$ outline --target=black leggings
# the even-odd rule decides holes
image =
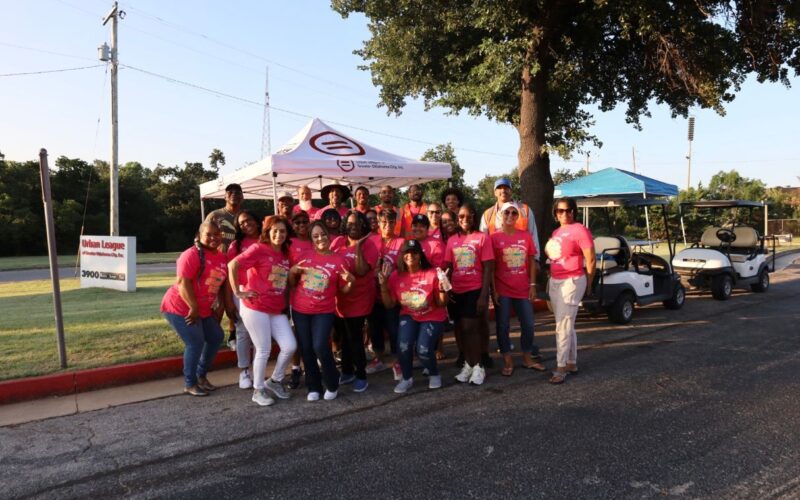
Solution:
[[[363,329],[366,316],[358,316],[360,317],[342,318],[337,317],[335,323],[335,329],[339,337],[342,363],[341,370],[343,375],[354,375],[359,379],[366,380],[366,357],[363,340]]]

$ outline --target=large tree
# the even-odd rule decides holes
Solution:
[[[380,103],[394,113],[400,113],[408,97],[423,99],[426,107],[441,106],[456,113],[462,111],[515,125],[519,135],[518,166],[524,200],[535,208],[538,226],[543,232],[551,225],[548,215],[554,189],[549,167],[549,153],[554,152],[566,157],[588,141],[599,142],[588,131],[593,122],[589,109],[610,110],[619,104],[627,105],[626,120],[638,128],[651,103],[666,104],[675,116],[686,116],[692,107],[712,108],[721,113],[748,74],[755,73],[759,81],[780,81],[788,85],[788,69],[800,67],[797,2],[793,0],[676,1],[644,0],[474,0],[470,2],[417,0],[332,0],[332,7],[344,17],[356,12],[367,15],[371,37],[357,53],[368,62],[374,84],[380,88]]]

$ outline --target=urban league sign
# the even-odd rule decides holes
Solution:
[[[136,237],[83,236],[80,241],[80,262],[81,266],[80,283],[80,288],[98,287],[131,292],[136,290]]]

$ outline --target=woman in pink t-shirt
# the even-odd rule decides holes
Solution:
[[[437,270],[432,267],[425,256],[420,242],[413,240],[407,240],[400,251],[401,258],[398,263],[396,272],[392,272],[387,264],[378,275],[383,304],[388,309],[400,305],[400,324],[398,334],[399,358],[402,371],[402,378],[394,389],[394,393],[405,393],[413,386],[413,355],[415,350],[418,358],[429,373],[429,389],[437,389],[442,385],[435,354],[435,347],[441,335],[446,317],[447,294],[439,280]]]
[[[252,355],[252,342],[240,314],[238,320],[234,324],[235,329],[231,331],[229,346],[236,351],[237,359],[237,364],[240,370],[239,387],[243,389],[248,389],[252,387],[252,374],[250,370],[250,362]],[[234,226],[236,233],[234,240],[228,247],[227,256],[229,261],[245,251],[252,245],[258,243],[261,231],[261,225],[258,218],[251,211],[243,210],[237,216]],[[240,271],[238,277],[240,284],[245,284],[247,280],[245,272]],[[240,299],[233,293],[233,300],[236,307],[240,311]],[[229,284],[234,280],[229,279]]]
[[[310,234],[315,249],[303,255],[301,259],[291,267],[289,274],[289,284],[292,289],[291,296],[292,314],[306,371],[305,381],[308,388],[308,401],[318,401],[324,384],[326,389],[324,398],[328,400],[336,399],[340,374],[336,367],[330,345],[330,336],[335,318],[335,297],[338,289],[340,293],[349,293],[356,279],[348,268],[345,258],[330,250],[330,236],[327,228],[323,222],[316,221],[311,225]],[[318,361],[322,366],[321,373]]]
[[[523,356],[523,367],[545,372],[546,368],[533,357],[538,357],[539,349],[534,343],[534,311],[531,303],[536,297],[536,248],[530,233],[515,227],[519,216],[519,208],[515,203],[506,202],[499,209],[503,222],[502,229],[490,235],[495,257],[495,275],[493,296],[495,305],[496,331],[498,345],[504,361],[504,366],[501,373],[505,376],[511,376],[514,369],[509,334],[511,307],[515,310],[520,323],[521,333],[521,349]]]
[[[214,314],[214,309],[223,303],[229,318],[237,318],[227,283],[227,258],[219,249],[222,237],[219,228],[214,222],[205,222],[200,225],[194,245],[182,253],[177,261],[177,282],[168,289],[159,307],[163,315],[185,344],[183,366],[185,388],[183,392],[195,396],[205,396],[216,388],[206,377],[224,336],[224,332]]]
[[[460,382],[481,385],[485,378],[485,363],[481,354],[488,351],[488,319],[486,315],[494,271],[494,254],[489,236],[478,230],[478,222],[475,207],[468,203],[461,206],[458,213],[459,233],[448,238],[445,256],[445,264],[451,269],[452,299],[448,307],[449,314],[456,324],[455,331],[460,350],[464,354],[465,362],[460,373],[455,378]]]
[[[292,265],[299,261],[304,253],[314,250],[309,231],[311,215],[303,210],[297,210],[292,217],[291,222],[294,235],[290,237],[289,257]],[[290,389],[297,389],[300,385],[302,373],[301,364],[301,354],[299,349],[295,351],[292,360],[292,366],[290,378],[288,385]]]
[[[550,379],[550,383],[557,384],[563,383],[568,373],[577,373],[577,338],[575,328],[575,321],[580,303],[585,293],[590,293],[594,275],[596,258],[592,235],[589,230],[575,220],[577,205],[572,198],[561,198],[554,203],[553,214],[560,225],[554,232],[544,248],[551,262],[548,293],[553,307],[556,325],[557,367]]]
[[[374,359],[368,364],[366,370],[367,374],[373,374],[385,369],[385,336],[384,331],[388,333],[391,353],[397,353],[397,334],[399,322],[399,307],[385,308],[378,290],[378,282],[374,283],[376,288],[375,300],[372,311],[368,320],[368,326],[372,349],[375,355]],[[376,269],[381,269],[386,266],[393,271],[399,256],[399,252],[405,240],[395,236],[395,228],[397,217],[397,212],[390,210],[382,210],[378,216],[381,233],[379,243],[380,261]],[[393,363],[396,380],[400,380],[402,371],[398,363]]]
[[[241,315],[256,348],[253,364],[254,386],[252,401],[262,406],[272,405],[274,401],[267,393],[267,389],[279,399],[288,399],[289,395],[282,383],[287,366],[296,348],[296,342],[288,318],[288,274],[290,265],[288,237],[289,223],[283,216],[270,216],[265,219],[260,240],[234,259],[228,264],[232,288],[241,300]],[[271,377],[265,382],[265,373],[273,338],[281,349]],[[246,273],[246,283],[239,283],[240,272]]]
[[[347,267],[353,270],[356,279],[349,293],[339,293],[336,297],[336,314],[335,327],[341,349],[341,374],[340,384],[353,384],[353,391],[359,393],[367,390],[366,357],[363,338],[364,324],[374,305],[376,292],[375,285],[375,269],[379,259],[379,251],[370,238],[369,227],[365,215],[353,209],[345,218],[345,240],[334,251],[347,261]]]

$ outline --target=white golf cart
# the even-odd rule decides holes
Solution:
[[[699,240],[677,254],[672,261],[674,267],[687,287],[691,289],[710,289],[714,298],[718,300],[727,300],[731,295],[734,288],[749,288],[753,291],[762,293],[767,291],[770,285],[769,272],[774,271],[775,259],[775,244],[773,238],[771,267],[769,260],[769,250],[765,244],[765,239],[754,227],[739,223],[739,209],[749,209],[748,220],[752,220],[753,209],[766,207],[765,203],[739,200],[711,200],[680,203],[681,224],[684,228],[684,216],[689,209],[707,209],[712,211],[712,220],[717,221],[720,210],[730,209],[732,219],[725,224],[708,226],[703,232]]]
[[[674,254],[674,243],[670,238],[668,219],[668,199],[628,199],[624,198],[612,199],[587,199],[577,200],[578,207],[601,207],[605,208],[644,207],[660,206],[664,217],[666,243],[669,253],[669,261],[651,252],[656,243],[649,238],[650,231],[648,218],[648,240],[637,241],[627,239],[623,236],[599,236],[594,238],[595,250],[597,257],[596,274],[593,286],[594,298],[584,299],[582,306],[591,312],[605,311],[612,322],[623,324],[630,323],[636,305],[642,306],[661,301],[667,309],[680,309],[685,303],[685,290],[677,273],[674,272],[670,263]]]

